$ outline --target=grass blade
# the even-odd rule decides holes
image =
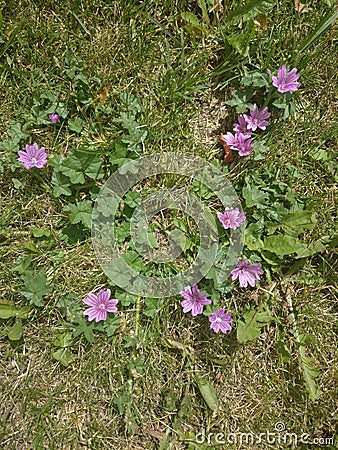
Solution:
[[[9,48],[13,43],[18,33],[19,33],[24,22],[23,20],[19,22],[12,32],[8,40],[4,46],[0,51],[0,58],[6,53]],[[2,20],[2,17],[1,18]]]
[[[308,49],[313,44],[326,32],[333,22],[337,19],[338,15],[338,10],[333,13],[330,11],[319,23],[312,33],[307,36],[301,44],[299,49],[299,53],[301,53]]]

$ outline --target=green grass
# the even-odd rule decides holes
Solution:
[[[268,323],[258,339],[240,344],[234,331],[225,337],[211,334],[207,322],[182,313],[179,296],[166,299],[153,318],[144,314],[147,309],[143,299],[124,307],[121,324],[111,337],[96,332],[92,345],[81,334],[69,348],[73,359],[66,368],[53,358],[57,335],[68,329],[64,311],[56,303],[71,293],[78,305],[90,290],[111,286],[97,261],[88,233],[77,243],[67,243],[63,231],[69,217],[62,209],[68,198],[57,199],[44,191],[38,180],[16,163],[16,151],[0,149],[1,216],[0,221],[0,301],[26,306],[21,275],[13,269],[23,257],[31,256],[34,269],[45,270],[53,289],[42,308],[35,308],[28,319],[23,319],[23,338],[12,342],[6,337],[10,321],[0,319],[0,449],[178,449],[239,448],[235,446],[192,445],[198,432],[249,433],[275,432],[275,422],[284,422],[287,432],[321,438],[334,437],[337,390],[337,288],[334,282],[337,270],[337,249],[334,243],[305,260],[302,268],[287,274],[295,259],[286,258],[279,273],[267,268],[258,289],[235,289],[227,295],[227,307],[238,321],[246,307],[266,304],[280,323]],[[227,104],[236,83],[246,71],[274,69],[286,62],[292,68],[297,60],[302,83],[295,117],[278,122],[265,134],[270,148],[261,161],[251,157],[238,163],[227,175],[240,191],[250,175],[268,185],[283,182],[294,189],[297,199],[311,206],[318,220],[315,228],[301,235],[305,243],[322,238],[333,239],[336,232],[336,163],[330,156],[336,150],[335,100],[337,80],[334,26],[329,28],[300,55],[297,50],[330,8],[330,1],[307,2],[310,11],[298,14],[292,1],[280,2],[265,19],[253,24],[245,21],[241,32],[246,36],[255,27],[249,48],[236,53],[225,37],[239,29],[226,20],[236,1],[219,13],[219,21],[212,13],[203,33],[183,21],[181,12],[193,12],[202,24],[201,2],[167,0],[162,2],[105,1],[41,2],[8,1],[2,9],[1,50],[19,23],[21,28],[1,59],[0,140],[7,140],[10,123],[27,124],[33,120],[35,106],[44,101],[40,96],[48,91],[60,94],[60,100],[71,106],[68,118],[80,117],[85,121],[82,133],[73,133],[64,126],[59,134],[50,126],[30,126],[27,139],[45,146],[53,154],[66,155],[71,149],[94,148],[102,152],[123,133],[114,119],[119,113],[121,93],[136,94],[144,108],[140,119],[148,131],[144,150],[146,154],[168,151],[188,152],[215,162],[220,151],[217,142],[219,133],[228,131],[237,115]],[[290,297],[299,334],[308,337],[304,350],[319,373],[315,380],[323,395],[312,401],[306,391],[290,307]],[[214,386],[219,400],[219,411],[212,412],[203,398],[196,382],[196,372]],[[87,103],[80,102],[78,73],[87,78],[94,98]],[[241,448],[284,448],[280,445],[244,445]],[[112,108],[111,116],[101,112],[102,101]],[[47,236],[33,236],[36,228],[50,231]],[[281,344],[291,353],[284,362]],[[315,444],[299,448],[319,448]]]

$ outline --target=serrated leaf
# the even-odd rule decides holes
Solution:
[[[252,26],[251,32],[243,33],[233,33],[227,36],[226,38],[229,43],[242,57],[246,57],[248,55],[251,37],[252,37],[254,32],[254,28]]]
[[[252,309],[243,314],[243,319],[238,322],[237,327],[237,340],[241,343],[254,339],[260,336],[261,328],[267,323],[271,321],[276,321],[276,318],[272,317],[267,312],[263,311],[257,311]]]
[[[27,275],[22,277],[25,283],[25,285],[21,293],[33,304],[40,307],[43,306],[43,297],[47,294],[51,292],[52,288],[47,282],[47,276],[45,271],[41,270],[36,275],[32,274]]]
[[[104,265],[104,270],[111,280],[113,280],[116,285],[122,288],[124,288],[130,284],[132,276],[130,273],[128,273],[125,261],[122,259],[113,259],[109,265]]]
[[[135,208],[141,203],[142,199],[140,193],[136,191],[130,191],[125,197],[124,202],[132,208]]]
[[[94,341],[93,328],[94,324],[93,322],[89,324],[87,320],[83,318],[77,318],[75,321],[77,324],[75,328],[73,333],[75,338],[76,337],[82,334],[84,335],[88,342],[92,343]]]
[[[75,151],[66,158],[61,163],[57,168],[64,175],[70,178],[72,184],[82,184],[85,179],[84,174],[90,178],[95,179],[101,179],[104,175],[103,171],[101,170],[102,166],[102,162],[99,155],[87,153],[88,152]]]
[[[85,178],[82,170],[82,166],[80,160],[74,155],[70,155],[67,159],[63,160],[60,165],[59,168],[63,175],[68,176],[72,184],[80,184],[84,183]]]
[[[281,256],[288,255],[295,253],[301,254],[301,252],[306,250],[307,246],[298,239],[292,236],[279,234],[280,235],[275,235],[269,236],[264,238],[264,245],[263,249],[265,250]]]
[[[285,363],[289,362],[291,358],[291,354],[289,350],[286,346],[283,341],[279,340],[275,343],[277,344],[277,348],[279,352],[282,362],[286,362]]]
[[[53,173],[51,183],[52,181],[53,189],[53,196],[57,198],[63,195],[67,196],[71,195],[72,192],[70,186],[70,178],[58,171],[54,170]]]
[[[63,211],[70,212],[70,217],[69,219],[71,224],[76,224],[81,222],[85,226],[90,229],[91,228],[92,212],[92,201],[88,200],[83,200],[83,201],[72,204],[66,205],[63,209]]]
[[[200,392],[202,396],[209,408],[213,411],[217,411],[219,406],[219,402],[214,386],[211,384],[206,380],[200,377],[199,373],[195,373],[195,378]]]
[[[26,130],[24,126],[24,130],[21,124],[22,123],[11,122],[10,127],[7,133],[10,138],[10,141],[12,141],[13,145],[19,144],[21,140],[25,140],[29,137],[29,133]]]
[[[263,86],[267,87],[271,84],[269,79],[267,78],[266,74],[263,74],[259,72],[254,72],[246,76],[241,79],[241,84],[244,86],[264,87]]]
[[[74,155],[80,162],[82,169],[83,173],[92,179],[101,179],[104,175],[103,171],[101,170],[102,166],[102,161],[100,155],[95,154],[91,153],[87,153],[83,151],[75,151]]]
[[[13,305],[9,304],[0,304],[0,319],[6,319],[14,317],[21,318],[23,319],[28,317],[29,313],[30,313],[31,309],[29,306],[21,307],[17,307]]]
[[[321,161],[328,162],[333,160],[337,158],[338,156],[338,152],[325,150],[323,149],[315,149],[317,150],[313,150],[309,153],[311,157],[317,161]]]
[[[115,294],[122,306],[130,306],[131,304],[135,304],[138,298],[138,296],[133,294],[128,293],[128,292],[117,289]]]
[[[243,188],[243,198],[244,196],[246,202],[246,206],[249,208],[255,206],[258,208],[264,208],[267,203],[268,197],[267,193],[264,192],[260,190],[253,185],[247,185],[247,186]]]

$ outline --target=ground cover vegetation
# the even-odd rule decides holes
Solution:
[[[337,156],[336,95],[337,67],[334,2],[255,0],[226,2],[206,0],[190,1],[104,1],[40,2],[22,1],[0,3],[1,120],[0,165],[1,203],[0,232],[0,378],[1,384],[0,449],[113,449],[312,448],[336,448],[337,348],[337,250],[336,209]],[[114,214],[114,238],[120,254],[133,271],[150,278],[176,277],[193,263],[202,244],[199,221],[189,213],[193,203],[176,208],[181,191],[190,192],[204,203],[202,221],[219,239],[215,261],[198,281],[169,296],[136,295],[129,288],[136,280],[118,263],[104,271],[93,245],[92,226],[104,241],[111,239],[111,203],[100,193],[112,174],[138,171],[140,157],[156,158],[169,152],[183,155],[175,173],[155,173],[149,164],[149,177],[140,178],[123,197]],[[130,237],[133,216],[146,198],[154,198],[161,188],[175,189],[176,200],[150,218],[148,239],[155,258],[141,256],[150,248]],[[201,160],[209,170],[228,180],[239,198],[228,206],[187,167]],[[243,248],[224,278],[224,258],[237,236]],[[180,251],[175,261],[162,258],[173,239]],[[276,434],[275,441],[258,442],[256,436],[267,431]],[[225,442],[214,440],[217,433],[225,435]]]

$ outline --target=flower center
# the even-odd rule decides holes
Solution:
[[[106,305],[103,303],[101,303],[98,307],[98,309],[105,310],[106,309]]]
[[[219,317],[217,317],[215,321],[217,323],[221,323],[222,321],[223,320]]]
[[[34,165],[35,164],[37,163],[37,159],[33,157],[32,159],[31,157],[31,161]]]

